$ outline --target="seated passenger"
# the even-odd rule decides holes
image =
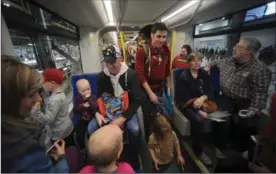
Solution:
[[[187,60],[190,68],[183,72],[180,77],[181,82],[180,82],[182,89],[176,97],[176,103],[178,107],[185,116],[190,120],[191,124],[191,130],[193,141],[193,149],[196,155],[198,155],[204,164],[209,165],[212,163],[211,159],[203,152],[204,124],[204,120],[208,118],[208,112],[214,111],[217,107],[215,103],[211,101],[213,97],[209,75],[205,71],[200,69],[200,65],[201,61],[200,57],[200,53],[192,53],[188,56]]]
[[[80,121],[77,126],[76,124],[76,129],[78,140],[78,142],[80,146],[80,148],[84,148],[85,146],[84,141],[84,137],[87,130],[87,127],[89,122],[94,116],[97,110],[96,96],[92,95],[91,92],[91,88],[89,83],[88,80],[84,79],[79,79],[76,84],[78,91],[79,95],[77,96],[75,101],[74,103],[74,107],[73,111],[81,117]]]
[[[43,72],[44,82],[43,87],[45,91],[52,93],[46,105],[45,113],[42,112],[39,104],[33,107],[32,116],[38,122],[45,125],[45,145],[48,149],[52,144],[54,142],[62,138],[64,138],[67,146],[74,145],[73,134],[74,125],[73,125],[72,121],[68,112],[69,108],[69,104],[61,86],[60,86],[63,82],[64,75],[61,71],[54,68],[49,68],[51,69],[47,69]]]
[[[174,172],[179,173],[181,172],[180,167],[184,165],[184,159],[181,152],[179,141],[176,134],[172,129],[170,124],[166,118],[162,115],[158,113],[157,116],[152,124],[152,133],[149,138],[149,148],[150,154],[154,164],[153,165],[154,172],[161,173],[167,173]],[[175,157],[175,153],[177,154],[177,164],[176,162]],[[181,166],[177,166],[178,163]]]
[[[188,68],[189,66],[187,62],[187,57],[192,51],[191,47],[189,46],[191,45],[183,45],[182,47],[181,54],[175,57],[172,64],[172,69],[179,68]]]
[[[221,111],[222,110],[226,110],[233,114],[231,118],[231,128],[229,128],[237,150],[244,151],[250,140],[250,135],[256,134],[259,118],[261,111],[266,105],[266,97],[272,74],[265,64],[257,59],[255,55],[261,47],[261,43],[255,38],[242,38],[233,49],[233,54],[231,58],[228,58],[211,62],[210,67],[205,69],[209,70],[213,66],[217,66],[220,71],[220,86],[222,94],[219,101]],[[247,110],[246,116],[242,118],[238,115],[239,111],[244,109]]]
[[[40,135],[37,135],[37,127],[35,122],[29,122],[24,119],[30,117],[32,108],[35,103],[40,100],[39,91],[43,80],[40,74],[34,69],[20,62],[16,61],[14,57],[2,56],[1,65],[1,97],[3,102],[1,104],[2,113],[1,118],[1,172],[6,173],[15,173],[19,172],[26,173],[68,173],[69,169],[65,154],[64,140],[61,145],[55,144],[57,151],[52,153],[54,160],[54,164],[49,156],[45,155],[45,148],[40,145],[39,141]]]
[[[114,124],[120,127],[124,126],[128,133],[130,142],[133,146],[137,146],[140,141],[140,132],[138,116],[136,113],[141,103],[142,97],[141,90],[138,78],[134,71],[127,66],[124,62],[121,62],[122,56],[121,52],[119,48],[115,46],[109,46],[103,51],[104,57],[105,66],[103,72],[99,73],[97,84],[97,96],[99,100],[105,92],[115,97],[119,97],[125,92],[127,92],[129,96],[129,105],[128,109],[123,112],[123,114],[116,119],[109,124]],[[103,124],[104,116],[96,112],[96,118],[91,120],[88,126],[88,131],[90,135],[96,130]],[[132,148],[137,150],[140,148]]]
[[[108,125],[99,129],[92,134],[89,139],[88,146],[88,157],[91,162],[94,165],[87,166],[83,168],[80,172],[81,173],[135,173],[131,166],[127,163],[123,162],[124,163],[117,163],[116,161],[120,156],[123,150],[122,132],[118,126],[114,125]]]

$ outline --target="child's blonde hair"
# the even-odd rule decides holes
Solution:
[[[163,115],[159,113],[158,113],[152,125],[152,131],[157,140],[162,140],[166,134],[167,133],[172,133],[172,130],[171,125],[168,119]]]

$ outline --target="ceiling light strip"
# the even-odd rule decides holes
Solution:
[[[161,22],[164,22],[178,14],[192,6],[198,3],[200,1],[198,0],[193,0],[191,1],[190,1],[186,4],[172,13],[162,18],[161,17]]]
[[[110,22],[114,22],[114,20],[112,6],[111,0],[103,0],[107,15],[109,23]]]

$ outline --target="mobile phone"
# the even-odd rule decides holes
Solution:
[[[54,149],[56,149],[54,144],[57,142],[59,145],[63,145],[62,144],[61,140],[58,140],[54,143],[53,144],[50,148],[47,149],[46,154],[47,154],[53,150]]]

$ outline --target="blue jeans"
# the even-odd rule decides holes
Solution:
[[[137,149],[135,150],[139,151],[140,147],[138,147],[140,143],[140,135],[141,133],[139,125],[139,121],[137,113],[135,113],[132,117],[125,122],[125,127],[128,134],[129,140],[131,145],[135,146],[134,149]],[[89,122],[88,126],[87,131],[88,129],[89,136],[98,129],[100,128],[100,127],[97,122],[96,118],[94,118]]]

